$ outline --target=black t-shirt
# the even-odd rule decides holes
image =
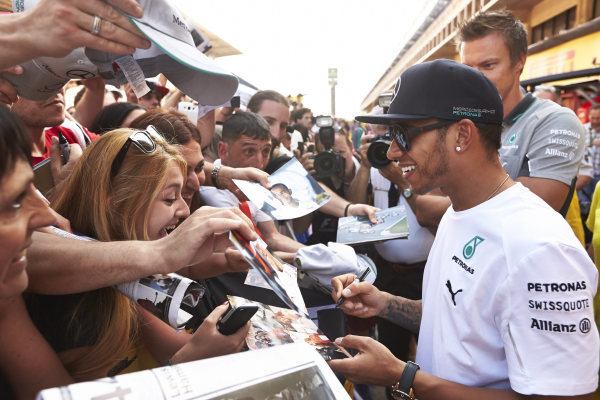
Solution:
[[[27,309],[32,320],[40,332],[56,353],[79,347],[94,345],[98,339],[98,332],[96,328],[96,319],[94,313],[78,313],[77,321],[71,321],[71,317],[77,307],[82,306],[87,302],[92,300],[91,292],[77,294],[59,295],[45,295],[29,293],[25,296]],[[111,288],[99,289],[100,290],[115,290]]]

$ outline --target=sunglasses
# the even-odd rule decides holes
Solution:
[[[457,121],[451,121],[447,120],[436,123],[419,127],[408,129],[406,127],[399,125],[389,125],[389,131],[391,136],[395,141],[399,147],[401,151],[407,153],[410,149],[410,144],[408,138],[415,135],[450,125]]]
[[[159,134],[153,125],[149,125],[145,130],[136,131],[131,134],[116,156],[112,164],[110,178],[114,178],[117,174],[122,164],[128,149],[132,143],[141,151],[146,154],[150,154],[156,150],[156,145],[151,135],[156,135],[158,138]]]

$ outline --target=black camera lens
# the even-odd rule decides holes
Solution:
[[[325,151],[316,155],[314,161],[314,168],[318,177],[323,178],[331,176],[337,172],[337,159],[332,152]]]
[[[380,169],[386,167],[391,161],[387,157],[387,152],[391,143],[391,138],[386,135],[377,138],[373,140],[367,152],[367,157],[373,168]]]

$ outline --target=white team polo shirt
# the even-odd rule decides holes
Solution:
[[[598,275],[593,263],[563,218],[538,197],[519,183],[488,201],[468,210],[456,212],[450,207],[441,221],[425,270],[423,286],[423,310],[417,354],[417,360],[423,370],[445,379],[471,386],[511,389],[522,394],[559,395],[577,395],[593,392],[598,385],[599,347],[598,332],[594,321],[592,300],[597,288]]]

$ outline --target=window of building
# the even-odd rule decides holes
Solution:
[[[595,18],[600,17],[600,0],[594,0],[593,11],[593,18]]]
[[[576,7],[573,7],[555,16],[532,28],[531,44],[550,38],[574,27],[575,23],[575,19]],[[596,12],[596,5],[600,5],[600,0],[595,0],[594,12]]]

